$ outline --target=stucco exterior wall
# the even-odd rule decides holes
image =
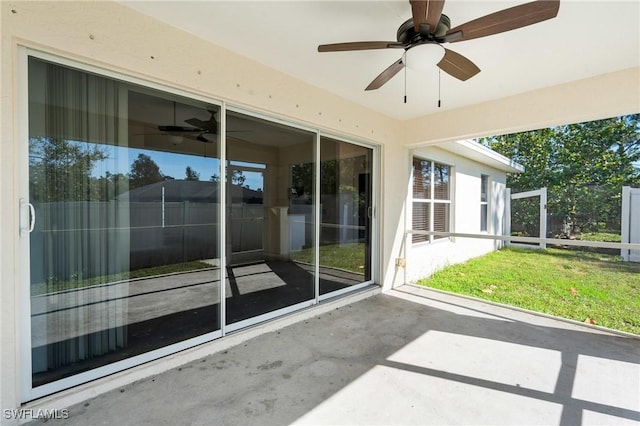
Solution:
[[[404,271],[395,267],[395,260],[402,252],[406,220],[405,201],[408,195],[410,147],[476,136],[539,128],[547,125],[593,119],[640,111],[640,72],[636,68],[474,106],[451,110],[405,122],[394,120],[300,81],[152,19],[114,2],[40,2],[4,1],[0,4],[1,49],[0,104],[0,239],[2,243],[0,259],[0,408],[14,408],[20,405],[20,369],[29,367],[20,364],[20,303],[18,291],[23,279],[23,261],[20,257],[18,201],[25,191],[23,147],[18,134],[19,122],[26,119],[19,114],[20,101],[18,91],[25,76],[18,69],[18,46],[24,46],[164,85],[312,126],[323,130],[381,146],[381,202],[376,211],[381,219],[380,249],[381,253],[380,282],[386,290],[405,281]],[[478,171],[460,161],[460,170]],[[456,223],[463,225],[467,219],[456,217]],[[451,259],[455,258],[457,251],[451,244]]]
[[[487,234],[503,235],[505,225],[504,204],[506,193],[506,173],[459,156],[434,146],[414,150],[413,154],[417,157],[427,159],[452,166],[451,193],[451,232],[480,234],[480,207],[481,175],[488,175],[490,181],[488,212],[489,221]],[[442,239],[429,243],[412,244],[410,235],[406,241],[406,282],[413,282],[449,265],[462,262],[474,257],[480,256],[498,248],[499,244],[492,240],[460,238]],[[411,203],[409,198],[407,205],[407,229],[411,229]]]

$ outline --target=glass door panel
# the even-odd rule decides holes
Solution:
[[[220,172],[217,106],[147,89],[36,59],[29,58],[29,199],[34,211],[35,226],[29,237],[30,269],[32,383],[35,387],[220,329],[219,194]]]
[[[232,240],[230,264],[235,265],[259,262],[264,258],[265,213],[264,204],[264,165],[258,164],[253,165],[256,169],[252,169],[245,165],[231,164],[229,168],[232,179],[227,186],[229,192],[230,212],[228,219],[229,234],[235,237]]]
[[[227,112],[227,150],[226,182],[227,192],[227,257],[226,322],[232,324],[270,313],[296,304],[314,299],[314,246],[313,169],[316,137],[313,133],[234,112]],[[292,181],[294,166],[303,164],[311,172],[302,188]]]
[[[322,137],[320,147],[320,232],[319,259],[320,295],[345,289],[372,280],[371,243],[372,221],[372,171],[373,153],[372,149],[345,142]]]

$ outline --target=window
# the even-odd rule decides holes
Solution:
[[[176,344],[176,351],[221,335],[220,308],[220,191],[219,126],[219,106],[54,64],[33,57],[29,58],[29,196],[35,225],[30,235],[31,363],[31,381],[33,388],[103,367],[106,372],[109,364]],[[180,273],[180,278],[168,278],[168,274]]]
[[[480,231],[484,232],[488,231],[488,200],[489,180],[489,176],[485,175],[481,175],[481,183],[480,206],[480,219],[481,217],[480,226]]]
[[[449,166],[429,160],[413,158],[413,206],[412,229],[416,230],[450,232],[450,221],[451,187],[450,182],[451,170]],[[436,239],[448,238],[444,236],[415,235],[411,238],[413,243],[430,242]]]

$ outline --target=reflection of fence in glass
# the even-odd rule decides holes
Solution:
[[[338,194],[322,194],[321,198],[323,202],[321,209],[320,238],[320,244],[334,244],[337,242],[346,243],[364,242],[365,238],[366,228],[365,224],[366,220],[367,210],[366,200],[361,199],[355,188],[343,188]]]
[[[35,205],[38,226],[31,235],[31,251],[40,255],[33,256],[31,272],[33,282],[55,282],[116,274],[138,269],[196,260],[217,258],[218,212],[218,203],[172,202],[164,203],[165,222],[163,227],[162,218],[163,202],[125,202],[114,200],[102,202],[78,202],[40,203]]]
[[[232,234],[232,252],[239,252],[263,250],[264,209],[263,204],[242,204],[238,205],[233,205],[229,216],[230,226]]]

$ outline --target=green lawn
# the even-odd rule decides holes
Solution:
[[[584,232],[578,235],[578,239],[588,241],[613,242],[621,242],[621,236],[619,233],[605,232]]]
[[[498,251],[462,264],[449,267],[425,279],[418,281],[421,285],[476,297],[580,321],[592,322],[599,325],[640,335],[640,264],[620,261],[616,256],[555,249],[531,250],[509,248]]]
[[[115,274],[93,277],[85,279],[80,278],[61,281],[51,281],[48,283],[39,283],[31,285],[31,295],[37,295],[72,289],[85,287],[126,280],[140,278],[163,275],[180,272],[187,272],[202,269],[211,268],[211,265],[204,262],[196,261],[185,262],[146,268]]]
[[[345,244],[324,245],[320,246],[320,265],[325,266],[332,267],[362,274],[364,273],[365,253],[365,248],[363,243],[349,243]],[[303,249],[303,250],[291,253],[292,259],[296,261],[314,264],[314,249]]]

